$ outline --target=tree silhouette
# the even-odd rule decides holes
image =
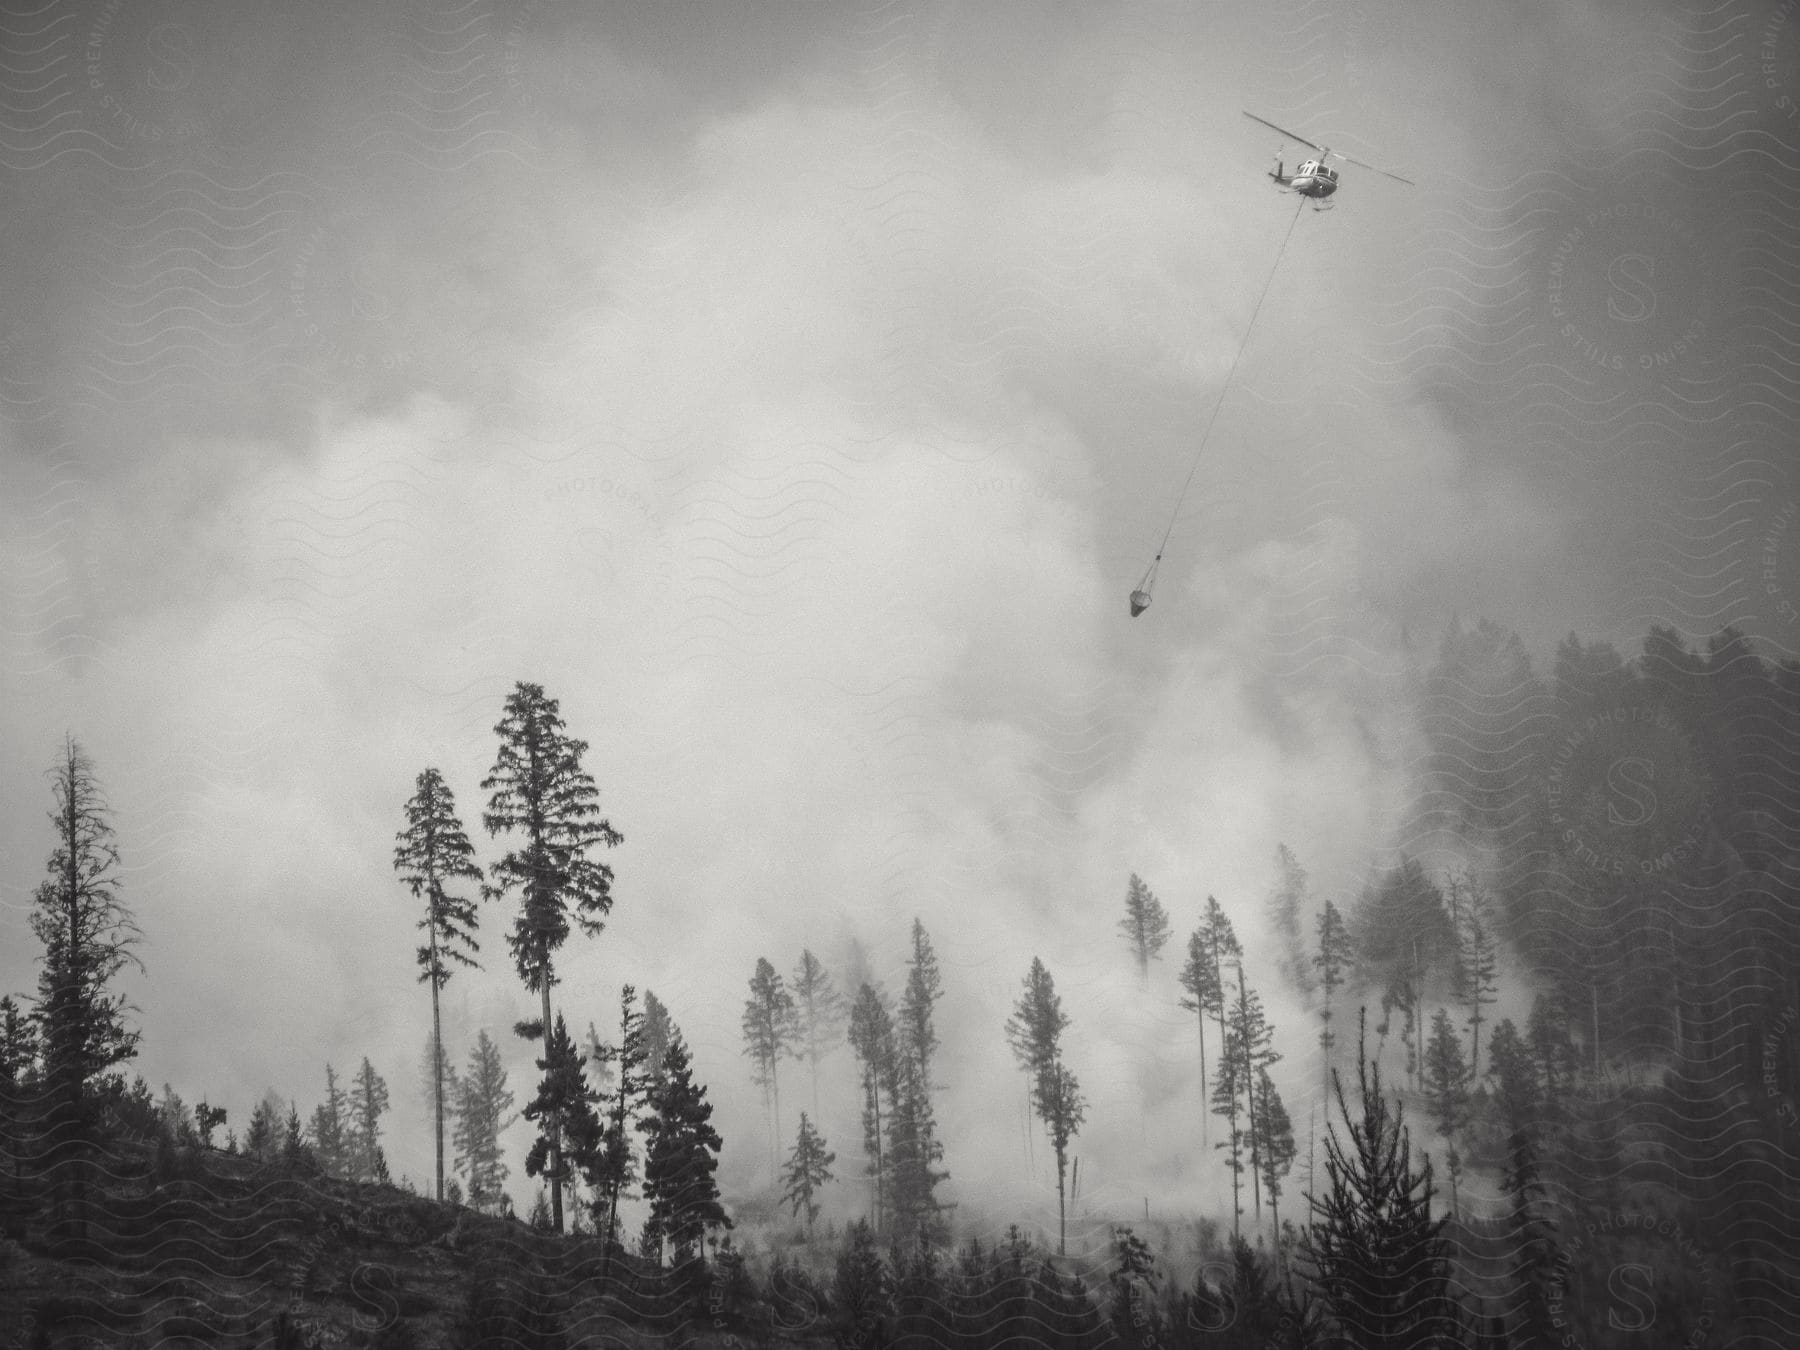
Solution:
[[[935,1188],[949,1175],[937,1168],[944,1150],[937,1136],[932,1100],[931,1060],[938,1043],[934,1026],[934,1007],[941,994],[941,978],[935,954],[923,924],[915,917],[911,930],[912,953],[908,963],[908,978],[895,1031],[888,1137],[894,1225],[908,1242],[927,1244],[943,1236]]]
[[[1282,1183],[1298,1153],[1290,1118],[1265,1065],[1259,1067],[1257,1075],[1256,1157],[1263,1188],[1269,1199],[1272,1213],[1272,1227],[1276,1238],[1274,1246],[1278,1259],[1282,1250],[1279,1205]]]
[[[1129,876],[1124,916],[1117,926],[1126,939],[1142,979],[1147,980],[1149,961],[1158,959],[1171,934],[1167,910],[1139,876],[1134,873]]]
[[[544,1176],[554,1193],[579,1172],[592,1174],[601,1145],[601,1128],[593,1106],[594,1095],[587,1082],[580,1055],[560,1012],[555,1020],[547,1054],[535,1062],[543,1074],[535,1097],[520,1112],[526,1119],[539,1123],[539,1133],[525,1162],[527,1176]]]
[[[596,1224],[600,1223],[601,1207],[604,1203],[604,1226],[599,1230],[605,1240],[603,1268],[610,1268],[611,1249],[618,1236],[618,1207],[624,1192],[635,1180],[634,1156],[629,1135],[630,1126],[650,1087],[644,1015],[635,1008],[635,989],[627,983],[621,993],[619,1041],[601,1049],[607,1063],[614,1067],[612,1093],[592,1179],[595,1188]]]
[[[806,1056],[810,1066],[814,1100],[814,1118],[819,1115],[818,1064],[826,1048],[833,1043],[843,1027],[845,1012],[844,1000],[823,965],[810,950],[806,948],[792,977],[791,986]]]
[[[350,1136],[349,1104],[346,1093],[339,1087],[334,1068],[328,1062],[326,1066],[327,1080],[326,1100],[315,1108],[311,1123],[311,1144],[321,1167],[328,1175],[343,1178],[351,1175],[353,1164]]]
[[[780,1058],[791,1053],[801,1030],[794,999],[786,989],[781,976],[766,958],[759,958],[749,984],[750,996],[745,1005],[740,1024],[744,1040],[744,1054],[752,1059],[754,1080],[763,1091],[765,1108],[770,1112],[770,1157],[772,1171],[778,1172],[778,1138],[780,1113],[778,1067]]]
[[[1278,846],[1276,862],[1276,881],[1270,895],[1269,908],[1274,931],[1281,945],[1279,961],[1281,975],[1305,996],[1314,992],[1313,963],[1307,951],[1302,933],[1301,915],[1306,902],[1308,877],[1292,852],[1284,842]]]
[[[500,1213],[505,1201],[503,1186],[509,1172],[500,1148],[499,1135],[512,1121],[513,1094],[507,1088],[507,1074],[497,1046],[483,1029],[470,1053],[467,1068],[458,1080],[457,1117],[453,1132],[456,1171],[466,1179],[468,1204],[481,1213]]]
[[[476,967],[475,902],[448,889],[459,880],[479,885],[484,877],[456,812],[453,795],[436,768],[426,768],[416,779],[414,796],[406,805],[407,827],[397,835],[393,864],[415,899],[424,901],[426,911],[417,925],[426,932],[427,941],[418,948],[419,980],[430,984],[432,1003],[432,1087],[434,1118],[435,1196],[441,1201],[444,1195],[445,1054],[441,1036],[440,992],[451,976],[453,965]]]
[[[1540,1175],[1536,1129],[1539,1101],[1531,1057],[1510,1018],[1496,1025],[1491,1039],[1488,1078],[1493,1083],[1493,1100],[1506,1132],[1506,1160],[1501,1179],[1501,1191],[1508,1199],[1513,1258],[1512,1279],[1518,1295],[1514,1333],[1518,1343],[1529,1345],[1550,1344],[1556,1335],[1555,1274],[1557,1252],[1553,1231],[1543,1217],[1545,1204]]]
[[[871,1220],[878,1231],[885,1225],[888,1176],[883,1144],[882,1096],[887,1084],[891,1084],[896,1054],[893,1025],[884,999],[876,987],[866,982],[860,987],[849,1018],[848,1040],[859,1063],[863,1092],[864,1149],[870,1161]]]
[[[1461,1161],[1454,1138],[1464,1125],[1469,1104],[1468,1087],[1470,1075],[1462,1057],[1461,1043],[1446,1010],[1440,1008],[1434,1016],[1431,1036],[1426,1053],[1426,1088],[1439,1134],[1446,1143],[1446,1166],[1451,1182],[1451,1213],[1457,1210]]]
[[[674,1023],[666,1007],[650,989],[644,991],[643,1032],[645,1060],[644,1071],[648,1082],[652,1084],[661,1080],[663,1071],[662,1067],[667,1048],[675,1030]]]
[[[1451,878],[1448,895],[1458,946],[1454,983],[1458,997],[1468,1008],[1467,1024],[1472,1032],[1468,1069],[1472,1078],[1479,1075],[1481,1028],[1485,1020],[1484,1008],[1494,1002],[1497,990],[1497,946],[1489,904],[1485,894],[1473,877]]]
[[[1085,1118],[1086,1107],[1077,1079],[1061,1061],[1061,1036],[1069,1023],[1049,972],[1040,959],[1035,957],[1023,981],[1022,993],[1006,1025],[1007,1040],[1020,1067],[1025,1070],[1032,1085],[1034,1109],[1047,1128],[1056,1158],[1059,1211],[1059,1255],[1066,1251],[1066,1183],[1068,1146]]]
[[[571,932],[571,920],[586,936],[597,937],[613,904],[611,868],[589,856],[595,848],[617,846],[623,838],[599,813],[599,789],[580,764],[588,744],[567,735],[557,701],[548,697],[541,685],[518,682],[494,731],[501,743],[493,770],[480,786],[491,794],[483,819],[489,835],[522,832],[522,845],[493,865],[485,894],[494,899],[516,894],[521,904],[508,942],[519,974],[529,991],[541,994],[541,1019],[518,1025],[522,1035],[543,1041],[544,1060],[553,1060],[551,990],[555,980],[554,959]],[[562,1232],[561,1142],[552,1123],[548,1146],[552,1227]]]
[[[1379,1065],[1371,1066],[1360,1031],[1358,1049],[1360,1118],[1352,1114],[1339,1076],[1334,1073],[1334,1091],[1344,1130],[1329,1124],[1326,1141],[1327,1192],[1311,1196],[1313,1221],[1301,1242],[1329,1317],[1345,1350],[1385,1350],[1458,1344],[1457,1330],[1448,1295],[1449,1245],[1442,1232],[1448,1216],[1431,1217],[1432,1182],[1429,1159],[1418,1172],[1412,1168],[1410,1139],[1400,1106],[1391,1106],[1381,1087]]]
[[[1349,931],[1335,905],[1327,898],[1316,924],[1318,950],[1311,961],[1317,972],[1318,985],[1323,994],[1320,1012],[1321,1030],[1319,1036],[1327,1091],[1329,1087],[1336,1038],[1332,1026],[1333,1013],[1332,1000],[1336,991],[1347,982],[1353,969],[1354,951]]]
[[[667,1048],[662,1079],[650,1092],[647,1116],[638,1123],[647,1140],[643,1192],[650,1205],[650,1220],[655,1232],[673,1245],[678,1263],[701,1254],[706,1233],[713,1228],[732,1228],[732,1223],[721,1206],[714,1176],[722,1141],[709,1122],[713,1108],[706,1100],[706,1089],[693,1081],[691,1060],[684,1039],[676,1031]]]
[[[796,1142],[784,1169],[783,1179],[787,1185],[782,1198],[789,1202],[796,1217],[805,1209],[808,1241],[812,1238],[814,1225],[819,1209],[814,1197],[823,1186],[834,1178],[829,1166],[837,1159],[835,1153],[828,1151],[825,1141],[812,1124],[806,1113],[802,1112]]]
[[[387,1085],[365,1056],[350,1091],[348,1142],[352,1166],[352,1179],[360,1181],[378,1180],[384,1166],[379,1140],[380,1118],[389,1108],[389,1093]]]
[[[1219,976],[1211,945],[1202,929],[1197,929],[1189,936],[1187,960],[1177,979],[1188,995],[1179,1001],[1179,1006],[1196,1014],[1199,1051],[1201,1097],[1203,1102],[1208,1101],[1206,1039],[1206,1018],[1218,1000]],[[1204,1145],[1206,1141],[1206,1110],[1201,1115]]]
[[[34,898],[30,926],[44,947],[35,1012],[42,1075],[51,1100],[47,1122],[51,1148],[45,1160],[56,1168],[64,1182],[69,1203],[66,1232],[77,1242],[85,1237],[86,1152],[98,1123],[101,1093],[98,1079],[136,1055],[140,1034],[125,1025],[130,1004],[110,987],[128,964],[144,970],[134,951],[142,935],[120,895],[120,859],[107,806],[89,757],[72,736],[67,736],[51,776],[56,845]]]

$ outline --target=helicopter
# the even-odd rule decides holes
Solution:
[[[1317,151],[1317,157],[1302,161],[1292,174],[1283,174],[1283,162],[1278,156],[1275,169],[1268,175],[1282,190],[1290,190],[1315,201],[1315,210],[1327,210],[1332,204],[1327,200],[1339,187],[1339,173],[1325,162],[1330,158],[1336,158],[1410,186],[1412,181],[1331,150],[1246,111],[1243,115]]]

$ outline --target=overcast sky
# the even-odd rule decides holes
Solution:
[[[897,993],[910,919],[923,918],[944,964],[942,1103],[950,1198],[995,1221],[1055,1214],[1041,1139],[1031,1162],[1001,1025],[1032,956],[1047,961],[1073,1020],[1069,1058],[1095,1105],[1077,1147],[1095,1206],[1213,1204],[1218,1166],[1196,1160],[1190,1024],[1174,1003],[1175,948],[1142,991],[1113,928],[1135,869],[1171,907],[1180,944],[1211,891],[1237,920],[1289,1054],[1280,1083],[1304,1120],[1313,1029],[1276,986],[1260,916],[1280,840],[1338,900],[1394,849],[1417,742],[1397,677],[1455,619],[1493,618],[1544,654],[1568,630],[1634,647],[1653,621],[1699,638],[1735,622],[1780,656],[1800,653],[1800,534],[1794,454],[1800,324],[1800,16],[1791,4],[1534,3],[1178,5],[408,3],[383,5],[54,0],[4,20],[0,137],[7,215],[0,294],[0,989],[35,987],[28,904],[51,845],[44,774],[66,729],[89,749],[113,805],[149,978],[135,979],[146,1078],[228,1105],[237,1125],[268,1086],[311,1110],[325,1071],[369,1056],[395,1089],[389,1156],[417,1181],[431,1159],[416,1076],[430,1011],[412,965],[414,906],[391,872],[392,841],[418,770],[439,767],[476,835],[502,700],[520,678],[557,696],[618,830],[616,908],[603,937],[566,948],[559,1002],[573,1026],[611,1022],[622,980],[655,989],[688,1035],[719,1112],[728,1193],[766,1179],[766,1137],[736,1027],[757,955],[790,972],[806,943],[842,977],[854,939]],[[506,911],[487,909],[484,973],[457,976],[445,995],[456,1059],[483,1025],[502,1039],[523,1102],[531,1050],[503,1031],[534,1006],[505,964]],[[1348,164],[1332,211],[1301,210],[1262,175],[1305,148],[1240,116],[1245,109],[1417,183],[1408,188]],[[849,1055],[827,1061],[823,1116],[845,1173],[858,1150]],[[1193,469],[1147,614],[1125,611]],[[1196,470],[1198,442],[1265,285],[1268,293]],[[513,1194],[527,1204],[523,1125],[512,1135]]]

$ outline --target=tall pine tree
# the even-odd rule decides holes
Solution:
[[[836,1154],[827,1150],[826,1142],[802,1111],[796,1141],[783,1172],[785,1187],[783,1199],[789,1202],[796,1217],[804,1210],[806,1216],[807,1238],[810,1243],[819,1207],[815,1198],[819,1190],[833,1178],[830,1166],[836,1159]]]
[[[518,973],[529,991],[541,994],[541,1017],[518,1027],[530,1039],[542,1038],[545,1061],[553,1059],[551,989],[556,980],[553,960],[571,932],[571,922],[590,938],[598,935],[613,904],[611,868],[590,855],[598,848],[612,848],[623,839],[600,814],[599,789],[580,763],[588,744],[567,735],[557,701],[548,697],[541,685],[519,682],[508,699],[496,732],[501,742],[493,770],[480,786],[491,794],[483,822],[490,836],[516,832],[522,836],[520,845],[492,866],[485,893],[494,899],[516,894],[521,905],[508,941]],[[562,1232],[561,1143],[552,1120],[547,1141],[553,1229]]]
[[[1033,1108],[1048,1131],[1056,1159],[1059,1212],[1059,1254],[1066,1253],[1066,1182],[1069,1145],[1085,1118],[1086,1106],[1075,1077],[1062,1061],[1061,1038],[1069,1023],[1052,978],[1040,959],[1035,957],[1023,981],[1023,989],[1005,1028],[1010,1048],[1031,1082]]]
[[[365,1182],[380,1180],[385,1167],[380,1141],[380,1118],[389,1108],[389,1091],[385,1082],[365,1056],[349,1093],[349,1126],[347,1136],[350,1154],[352,1179]]]
[[[432,1002],[432,1082],[435,1160],[435,1199],[444,1199],[445,1054],[442,1043],[440,993],[456,965],[476,968],[475,902],[450,890],[459,881],[480,885],[484,875],[474,860],[474,850],[457,815],[453,795],[436,768],[427,768],[417,776],[414,796],[406,805],[407,827],[398,834],[393,864],[416,901],[422,900],[426,909],[418,924],[428,939],[416,949],[421,981],[430,983]]]
[[[1118,923],[1119,931],[1124,935],[1142,980],[1147,980],[1149,962],[1158,959],[1170,936],[1169,918],[1165,907],[1138,875],[1134,873],[1129,876],[1124,916]]]
[[[77,1241],[85,1237],[85,1171],[103,1094],[102,1081],[111,1069],[135,1057],[140,1034],[126,1025],[129,1004],[113,983],[128,964],[144,969],[134,950],[142,935],[120,894],[120,860],[108,807],[88,755],[70,735],[51,774],[56,845],[34,899],[31,927],[44,947],[34,1019],[38,1029],[42,1075],[50,1098],[47,1122],[51,1149],[46,1161],[57,1166],[69,1202],[65,1231]]]
[[[1256,1084],[1256,1157],[1262,1185],[1271,1206],[1274,1249],[1279,1260],[1283,1249],[1279,1202],[1283,1182],[1297,1155],[1297,1147],[1289,1115],[1265,1065],[1258,1069]]]
[[[457,1115],[452,1140],[455,1151],[455,1170],[466,1180],[468,1204],[479,1212],[497,1214],[503,1211],[505,1200],[504,1183],[509,1173],[500,1146],[500,1135],[512,1122],[513,1095],[507,1087],[507,1073],[498,1047],[483,1029],[471,1051],[466,1071],[458,1079]]]
[[[752,1059],[754,1081],[763,1090],[765,1110],[769,1112],[771,1175],[778,1175],[778,1148],[780,1109],[778,1067],[782,1056],[792,1054],[800,1029],[794,998],[787,990],[781,976],[766,958],[759,958],[749,984],[750,992],[741,1019],[745,1055]]]
[[[1292,852],[1284,842],[1278,846],[1276,861],[1276,881],[1270,895],[1269,907],[1273,928],[1280,944],[1279,965],[1281,975],[1305,996],[1314,992],[1314,967],[1306,948],[1302,930],[1302,914],[1306,904],[1308,877]]]
[[[931,1062],[938,1044],[933,1012],[941,993],[941,975],[932,945],[920,919],[913,919],[908,976],[897,1025],[889,1135],[892,1175],[893,1217],[900,1237],[911,1244],[928,1245],[944,1236],[941,1217],[942,1206],[934,1191],[949,1175],[938,1167],[944,1151],[937,1134],[932,1099]]]
[[[1202,929],[1197,929],[1189,936],[1186,961],[1177,979],[1188,995],[1179,1001],[1179,1007],[1195,1013],[1198,1037],[1201,1097],[1203,1105],[1208,1101],[1206,1039],[1206,1018],[1218,999],[1219,975],[1211,946]],[[1203,1144],[1207,1142],[1205,1124],[1208,1112],[1201,1111]]]
[[[1334,1011],[1332,1003],[1334,993],[1350,979],[1354,966],[1354,950],[1348,928],[1333,902],[1326,899],[1316,925],[1318,949],[1311,959],[1322,995],[1320,1014],[1321,1029],[1319,1037],[1326,1088],[1329,1092],[1336,1039],[1332,1026]]]
[[[790,982],[800,1029],[800,1037],[811,1072],[814,1101],[814,1118],[819,1116],[818,1069],[820,1058],[841,1032],[845,1015],[844,1001],[823,965],[810,950],[805,949]]]
[[[1447,1170],[1451,1183],[1451,1210],[1457,1212],[1461,1159],[1456,1147],[1456,1138],[1465,1123],[1468,1107],[1468,1084],[1470,1076],[1462,1055],[1461,1043],[1446,1009],[1439,1008],[1435,1015],[1425,1057],[1426,1090],[1439,1135],[1445,1141]]]
[[[896,1054],[893,1022],[884,997],[875,985],[866,982],[860,986],[848,1022],[848,1040],[857,1059],[863,1094],[862,1120],[871,1192],[871,1223],[876,1232],[885,1230],[889,1172],[884,1152],[883,1095],[893,1076],[893,1065]]]
[[[626,984],[621,993],[618,1041],[602,1051],[613,1070],[612,1090],[606,1106],[602,1137],[590,1181],[594,1189],[596,1227],[605,1240],[603,1264],[609,1267],[612,1247],[619,1237],[619,1203],[636,1178],[635,1162],[629,1132],[650,1087],[644,1015],[635,1007],[635,987]]]
[[[679,1031],[673,1033],[665,1054],[662,1078],[650,1092],[647,1115],[638,1124],[646,1139],[643,1192],[650,1205],[649,1221],[653,1232],[673,1246],[678,1265],[691,1258],[703,1259],[704,1239],[709,1230],[733,1227],[720,1202],[715,1176],[722,1140],[709,1122],[713,1108],[706,1100],[706,1089],[693,1081],[691,1058]]]
[[[1535,1072],[1529,1052],[1510,1018],[1498,1023],[1491,1038],[1488,1077],[1493,1086],[1492,1099],[1506,1133],[1506,1157],[1500,1187],[1509,1204],[1509,1238],[1513,1259],[1512,1280],[1518,1295],[1512,1320],[1515,1345],[1550,1345],[1556,1335],[1556,1245],[1553,1231],[1544,1216],[1546,1204],[1540,1173],[1536,1132],[1540,1107]]]
[[[1451,910],[1458,946],[1454,983],[1457,995],[1468,1009],[1466,1023],[1472,1032],[1468,1070],[1472,1078],[1479,1075],[1481,1028],[1486,1019],[1484,1009],[1496,1000],[1498,969],[1497,945],[1490,905],[1485,892],[1472,877],[1466,875],[1450,881],[1447,900]]]
[[[1301,1243],[1328,1315],[1345,1350],[1393,1350],[1397,1347],[1453,1346],[1459,1343],[1449,1290],[1450,1245],[1442,1233],[1448,1216],[1431,1217],[1433,1191],[1429,1159],[1419,1172],[1412,1168],[1410,1139],[1401,1108],[1392,1104],[1382,1089],[1378,1064],[1372,1067],[1359,1034],[1359,1114],[1353,1115],[1339,1076],[1334,1073],[1335,1094],[1344,1129],[1329,1125],[1326,1141],[1327,1191],[1311,1197],[1313,1220]]]
[[[350,1178],[353,1166],[348,1097],[338,1083],[334,1068],[327,1063],[327,1091],[325,1101],[315,1108],[311,1121],[310,1142],[320,1166],[327,1175],[342,1178]]]
[[[567,1029],[563,1016],[558,1012],[546,1056],[535,1061],[542,1074],[535,1097],[523,1109],[521,1115],[539,1125],[539,1134],[526,1158],[526,1175],[546,1177],[554,1193],[579,1174],[593,1174],[601,1147],[601,1127],[594,1108],[594,1095],[587,1081],[580,1054]]]

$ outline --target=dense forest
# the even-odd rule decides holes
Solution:
[[[1145,877],[1129,875],[1094,940],[1132,964],[1147,994],[1183,1010],[1196,1107],[1189,1167],[1218,1170],[1230,1199],[1223,1213],[1075,1223],[1081,1131],[1097,1111],[1063,1035],[1087,1011],[1033,958],[1004,1025],[956,1032],[1005,1038],[1025,1097],[1054,1163],[1057,1224],[977,1231],[957,1214],[957,1140],[941,1128],[934,1070],[946,976],[924,923],[912,919],[897,994],[862,970],[830,969],[812,950],[746,961],[741,1042],[768,1119],[769,1203],[732,1214],[715,1177],[723,1141],[678,1010],[647,989],[572,990],[558,969],[569,942],[603,940],[621,841],[554,697],[520,682],[503,706],[474,843],[449,781],[425,767],[395,817],[396,900],[413,906],[434,1168],[428,1183],[394,1178],[383,1143],[390,1088],[374,1064],[321,1065],[318,1081],[252,1104],[246,1118],[129,1073],[141,1041],[124,988],[142,945],[97,761],[71,736],[50,771],[48,862],[29,916],[41,953],[37,990],[0,997],[0,1325],[7,1344],[425,1345],[742,1344],[1304,1347],[1687,1347],[1783,1343],[1776,1311],[1800,1296],[1800,905],[1800,665],[1769,662],[1729,630],[1697,649],[1656,628],[1634,656],[1569,636],[1540,670],[1518,637],[1485,623],[1453,627],[1404,693],[1419,713],[1414,805],[1396,840],[1371,841],[1367,881],[1351,894],[1315,894],[1302,838],[1280,848],[1267,896],[1184,899],[1185,927]],[[439,997],[460,970],[504,958],[524,990],[519,1021],[446,1046]],[[1278,1003],[1309,1019],[1283,1073],[1270,1009]],[[1282,1100],[1301,1043],[1322,1111]],[[826,1139],[824,1101],[855,1103],[862,1137]],[[506,1038],[528,1044],[537,1078],[509,1082]],[[500,1135],[519,1116],[536,1132],[524,1159],[507,1157]],[[1279,972],[1280,988],[1254,988],[1252,967]],[[853,1220],[820,1223],[826,1196]]]

